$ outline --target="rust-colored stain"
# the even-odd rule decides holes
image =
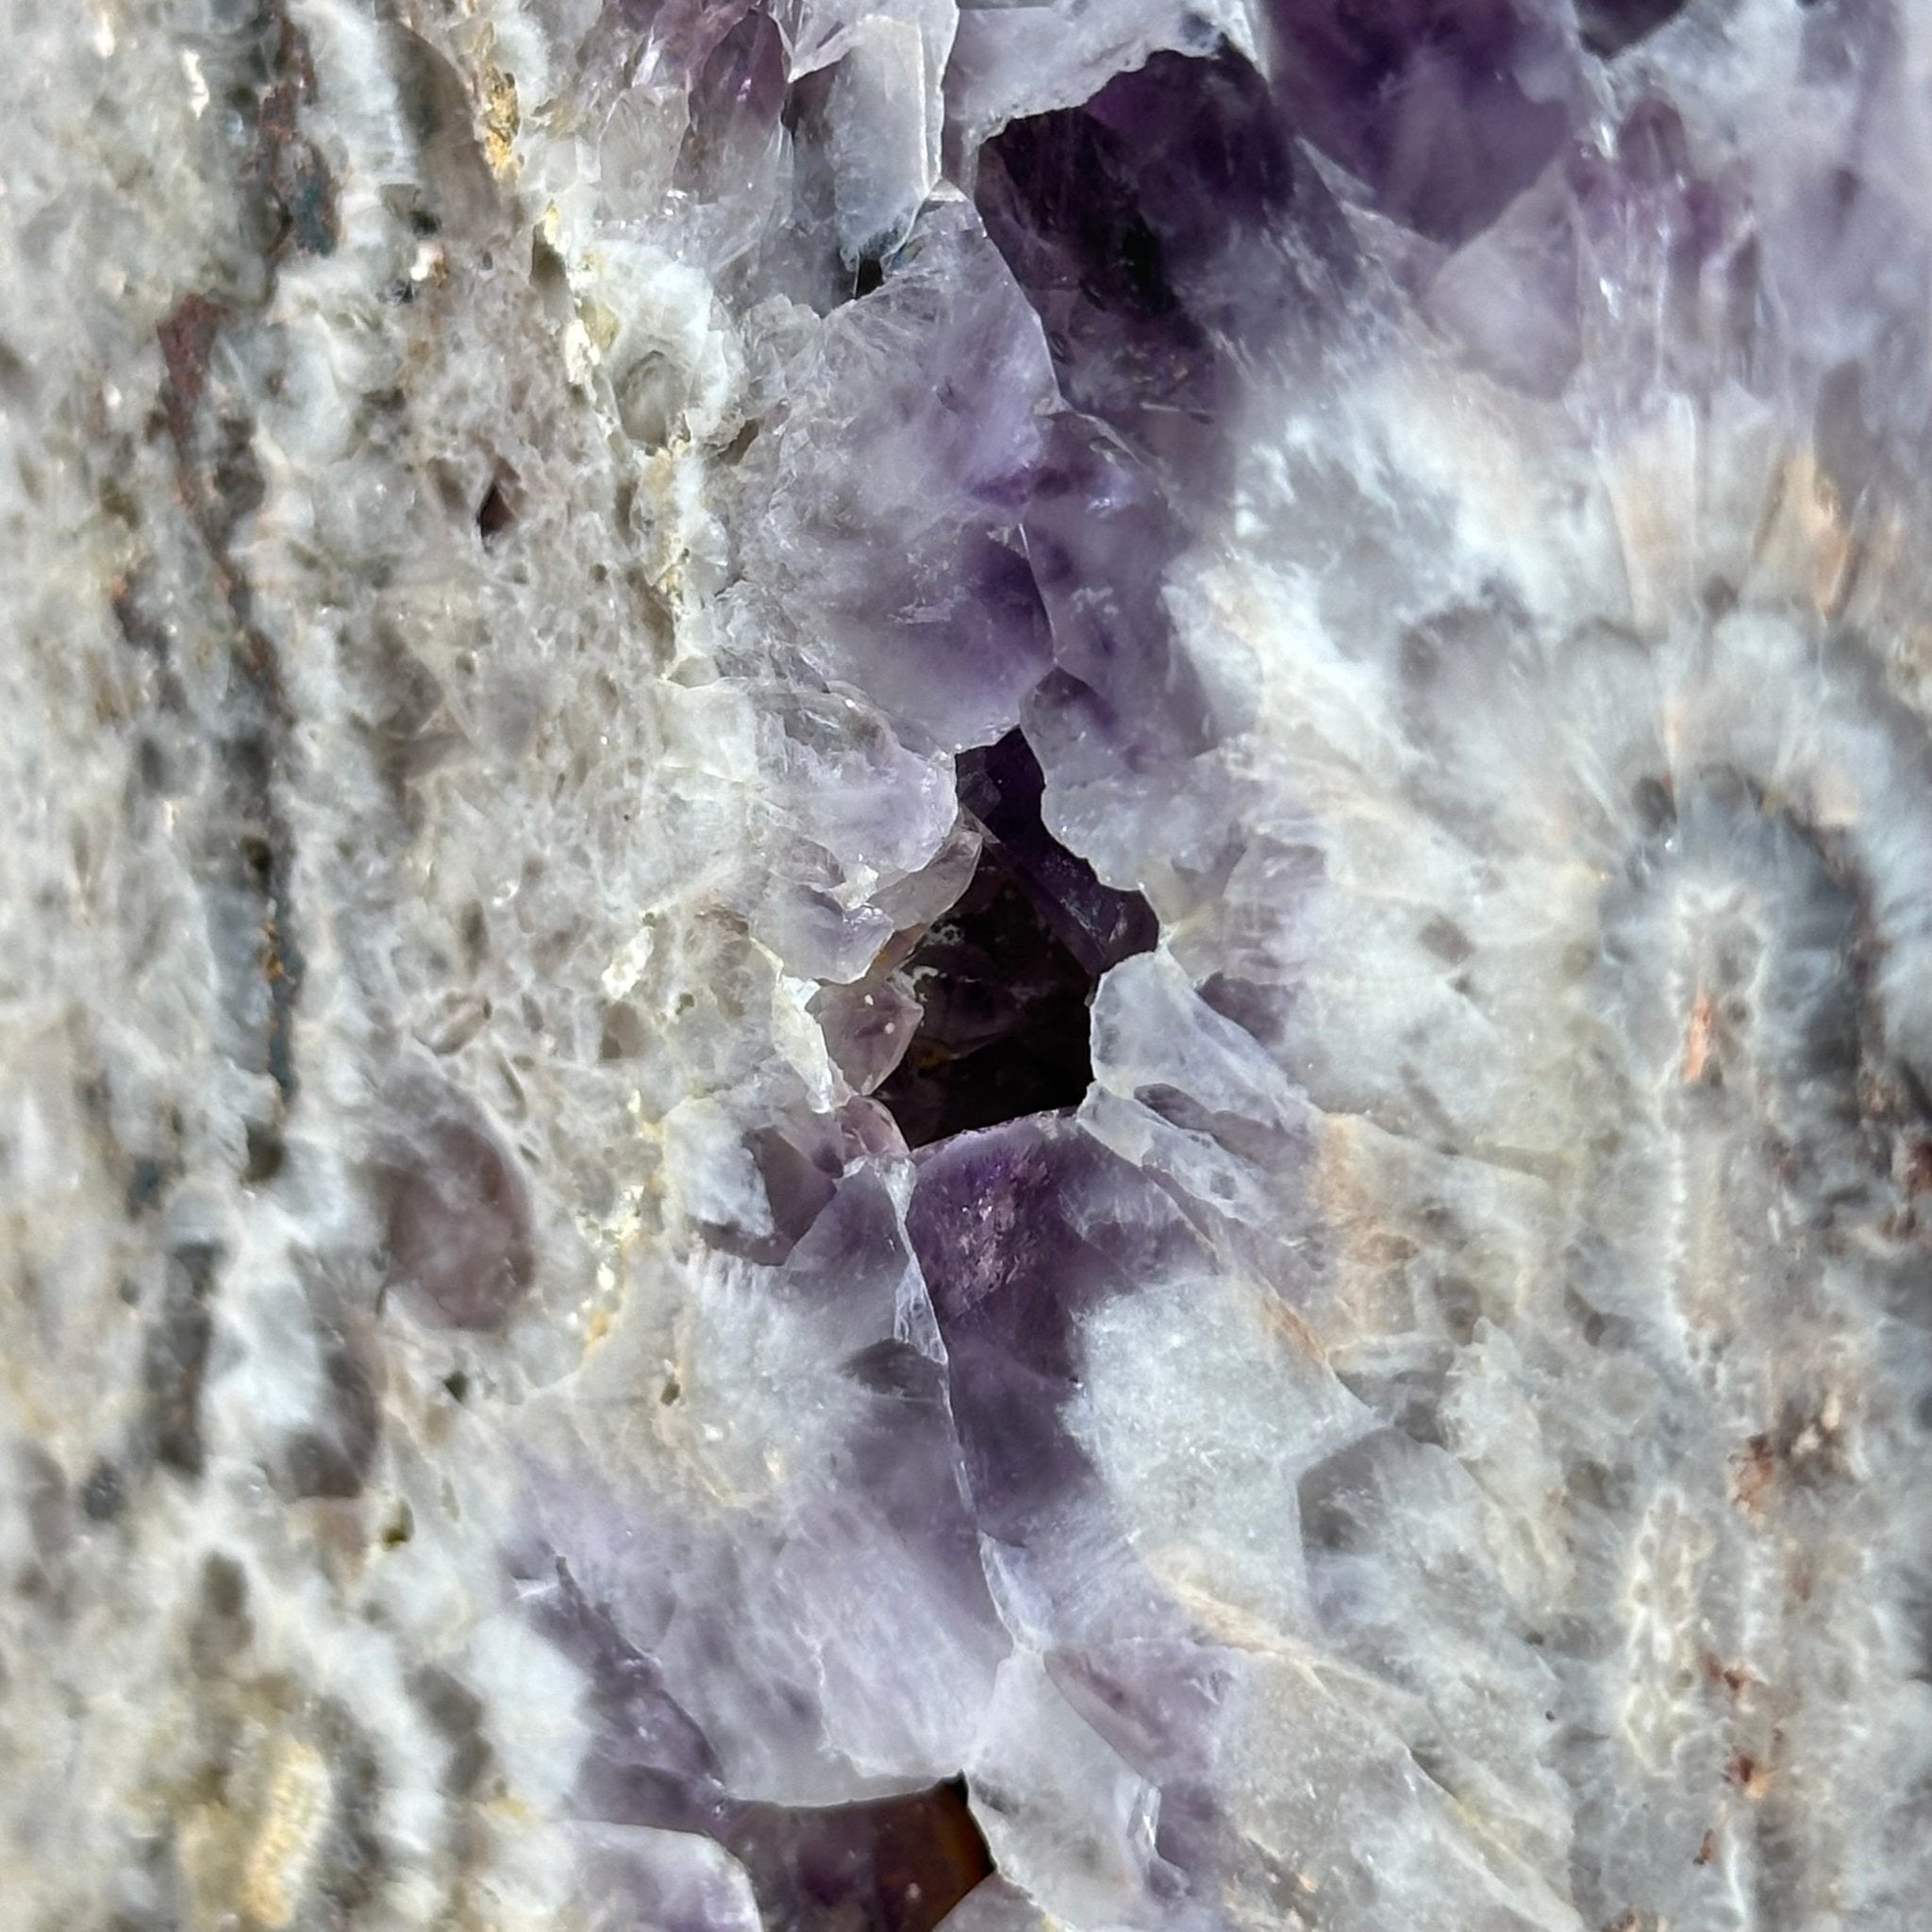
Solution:
[[[1908,1144],[1905,1153],[1902,1180],[1907,1198],[1915,1199],[1921,1194],[1932,1191],[1932,1141],[1915,1140]]]
[[[1696,996],[1688,1029],[1681,1067],[1681,1078],[1685,1085],[1706,1084],[1707,1075],[1714,1075],[1716,1071],[1713,1054],[1716,1027],[1715,1008],[1709,993],[1701,991]]]
[[[1741,1665],[1726,1665],[1713,1653],[1706,1652],[1703,1658],[1703,1666],[1707,1679],[1713,1684],[1723,1683],[1734,1696],[1741,1697],[1754,1680],[1751,1673]]]
[[[184,452],[192,437],[196,410],[206,386],[208,364],[215,341],[231,315],[226,306],[197,291],[185,295],[158,329],[166,375],[161,393],[161,412],[172,439]]]
[[[1756,1508],[1774,1479],[1776,1472],[1776,1457],[1771,1435],[1760,1433],[1750,1438],[1741,1457],[1734,1483],[1735,1501],[1747,1509]]]

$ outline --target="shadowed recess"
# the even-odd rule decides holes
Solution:
[[[904,970],[924,1012],[906,1058],[876,1091],[911,1146],[1081,1102],[1091,1078],[1089,1011],[1098,979],[1114,963],[1155,945],[1158,924],[1142,896],[1108,887],[1047,830],[1042,820],[1043,777],[1034,753],[1017,729],[991,747],[960,757],[960,800],[987,833],[980,862],[964,895],[919,941]]]
[[[808,1808],[753,1803],[737,1806],[722,1839],[751,1877],[766,1932],[929,1932],[994,1868],[984,1838],[969,1808],[964,1777],[954,1777],[922,1791],[869,1803]]]

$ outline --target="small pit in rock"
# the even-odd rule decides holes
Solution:
[[[518,480],[514,472],[507,466],[499,466],[477,508],[475,522],[485,548],[491,548],[516,522],[515,497],[518,491]]]

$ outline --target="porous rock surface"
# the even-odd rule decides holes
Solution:
[[[11,0],[0,66],[0,1921],[32,1932],[1915,1932],[1932,1923],[1932,1261],[1916,1202],[1932,1190],[1932,11],[1917,0]]]

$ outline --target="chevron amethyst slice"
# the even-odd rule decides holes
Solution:
[[[0,1932],[1927,1932],[1932,1916],[1932,5],[1921,0],[193,0],[1,8],[0,597]]]

